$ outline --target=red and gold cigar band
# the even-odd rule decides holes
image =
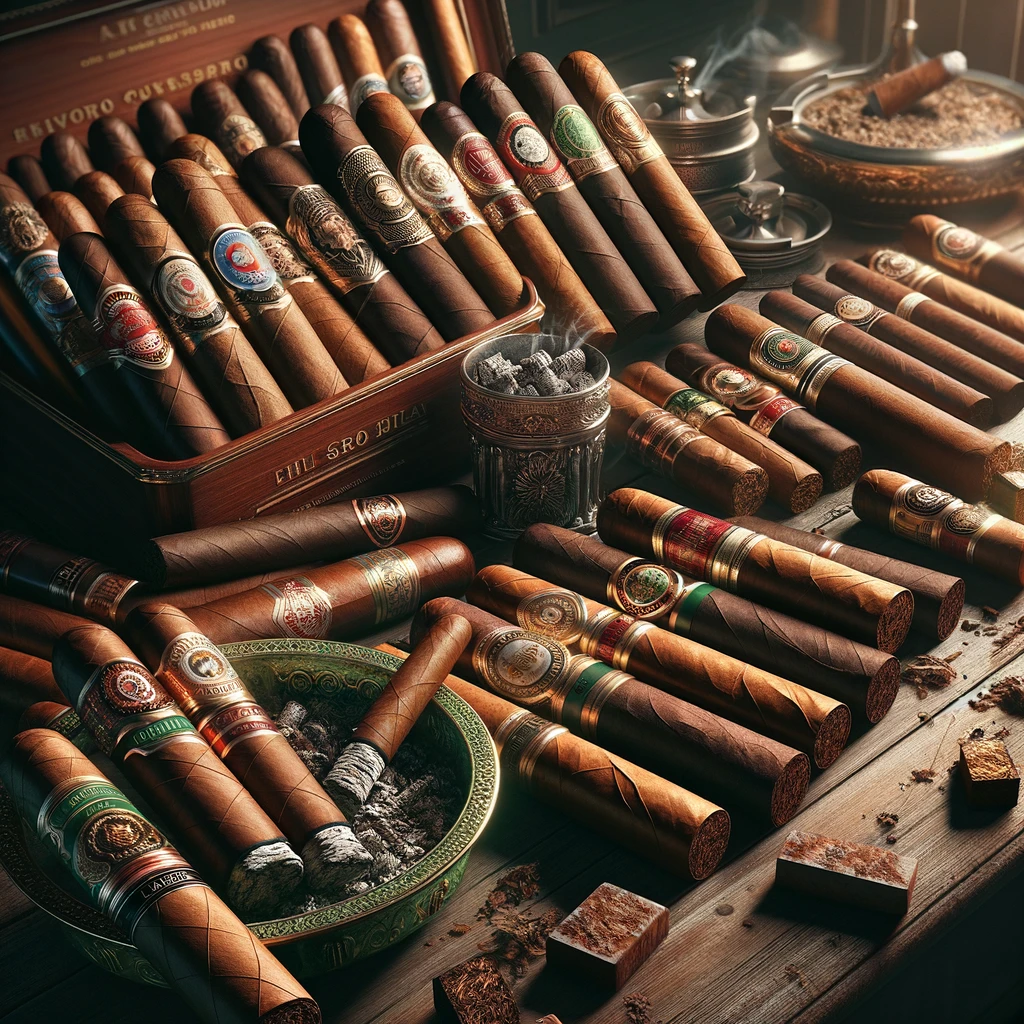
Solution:
[[[843,367],[851,365],[849,361],[826,351],[804,337],[774,326],[760,333],[750,346],[750,368],[793,394],[813,411],[821,390],[833,373]]]
[[[932,260],[937,266],[950,268],[970,281],[977,281],[983,266],[994,256],[1000,252],[999,245],[978,235],[970,230],[947,221],[931,236],[931,250]]]
[[[550,133],[550,140],[554,149],[568,168],[574,179],[580,181],[590,176],[618,168],[618,164],[593,124],[582,108],[574,104],[566,104],[557,110],[553,118]]]
[[[871,254],[868,263],[868,268],[888,278],[899,281],[908,287],[917,289],[927,282],[940,275],[941,271],[920,262],[908,254],[892,250],[881,249]]]
[[[980,506],[968,504],[941,489],[910,479],[895,492],[889,511],[890,530],[896,535],[972,563],[977,542],[988,529],[1003,518]]]
[[[770,436],[772,429],[785,414],[805,407],[787,396],[775,394],[776,389],[757,378],[746,369],[733,366],[719,367],[711,366],[701,374],[700,387],[715,399],[732,409],[753,413],[748,424],[765,436]]]
[[[562,191],[574,187],[573,179],[532,119],[524,111],[516,111],[507,116],[498,131],[495,144],[498,154],[512,173],[521,190],[531,202],[536,202],[539,196],[549,193]]]
[[[371,591],[375,606],[377,624],[403,618],[414,613],[419,607],[421,590],[419,573],[415,562],[402,550],[395,548],[383,548],[377,551],[354,557],[351,561],[362,568]]]
[[[415,144],[408,147],[402,155],[399,167],[399,181],[437,237],[443,242],[464,228],[477,225],[483,226],[483,220],[454,171],[435,148],[427,144]]]
[[[648,468],[657,469],[667,461],[672,461],[682,448],[703,436],[687,423],[661,409],[651,409],[644,413],[631,424],[626,434],[626,449],[632,457]]]
[[[480,211],[493,231],[498,234],[510,221],[522,216],[535,215],[536,211],[519,188],[489,141],[479,132],[471,131],[460,137],[453,147],[451,161],[462,182],[480,207]]]
[[[576,642],[579,638],[588,614],[585,602],[581,596],[563,588],[554,587],[528,595],[521,600],[516,610],[516,621],[524,629],[550,637],[566,645]]]
[[[270,617],[283,636],[305,639],[325,639],[329,634],[332,621],[333,607],[331,596],[303,575],[266,584],[259,588],[275,600]]]
[[[390,91],[402,100],[407,109],[414,110],[424,109],[435,102],[433,87],[428,70],[422,58],[418,54],[407,53],[396,57],[384,71]]]
[[[694,428],[700,430],[711,420],[719,416],[734,416],[733,411],[721,403],[700,391],[693,388],[683,388],[670,395],[663,405],[664,410],[672,413]]]
[[[407,514],[401,500],[394,495],[389,494],[365,498],[353,499],[351,503],[361,528],[375,547],[382,548],[389,547],[398,543],[406,526]]]
[[[126,283],[117,283],[103,290],[98,297],[93,314],[93,324],[101,343],[115,364],[129,363],[145,369],[161,370],[170,367],[174,358],[174,350],[168,338],[138,291]]]
[[[546,720],[524,709],[515,711],[494,730],[493,737],[498,753],[502,770],[528,784],[532,778],[535,767],[543,750],[551,741],[568,732],[567,727]]]
[[[666,561],[687,575],[694,576],[722,589],[735,590],[740,569],[751,548],[765,537],[760,534],[699,511],[679,505],[670,509],[660,517],[653,529],[651,542],[655,558],[660,561]]]
[[[603,136],[617,161],[629,175],[644,164],[660,158],[665,154],[651,134],[646,124],[629,100],[621,92],[612,92],[602,103],[597,114],[597,123]]]
[[[249,231],[259,244],[282,280],[285,284],[312,283],[317,280],[312,268],[298,253],[290,240],[272,223],[260,221],[249,225]]]
[[[617,611],[613,609],[606,609],[596,614],[588,623],[581,637],[580,646],[583,651],[623,671],[627,669],[629,657],[635,645],[642,635],[655,627],[651,623]]]

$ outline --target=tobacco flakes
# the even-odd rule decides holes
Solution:
[[[1011,714],[1024,716],[1024,677],[1014,676],[1008,676],[993,685],[987,691],[982,693],[976,698],[969,701],[969,706],[976,711],[986,711],[996,707]]]
[[[922,655],[911,659],[902,672],[902,681],[915,687],[918,698],[923,699],[928,695],[929,689],[940,689],[948,687],[957,676],[948,659],[939,658],[932,655]]]

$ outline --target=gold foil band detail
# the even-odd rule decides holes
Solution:
[[[397,548],[387,548],[353,558],[354,562],[361,566],[374,601],[376,612],[375,624],[393,621],[416,612],[420,603],[420,580],[416,564],[405,552]]]
[[[808,340],[817,345],[822,345],[829,332],[836,327],[846,322],[832,313],[824,312],[812,320],[805,329],[804,335]]]
[[[548,721],[522,708],[512,714],[495,730],[494,740],[502,767],[524,782],[529,783],[541,754],[547,745],[559,736],[568,732],[566,727]]]
[[[677,517],[682,513],[688,511],[687,506],[675,505],[661,515],[652,529],[651,544],[653,557],[656,561],[663,562],[665,553],[664,542],[668,530]]]
[[[587,609],[583,597],[565,588],[554,587],[525,596],[516,608],[516,620],[522,628],[554,639],[564,644],[574,643],[578,639],[587,619]]]
[[[627,430],[627,447],[631,455],[647,468],[657,469],[665,463],[673,461],[681,448],[704,436],[694,428],[673,414],[661,409],[653,409],[641,415]]]
[[[742,565],[753,546],[766,538],[760,534],[742,527],[735,526],[725,534],[714,553],[709,569],[707,582],[715,586],[734,592],[737,588],[738,578]]]
[[[908,322],[912,320],[912,315],[915,309],[924,302],[932,301],[929,297],[919,292],[910,292],[899,301],[894,312],[896,316]]]

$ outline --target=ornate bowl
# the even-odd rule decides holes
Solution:
[[[415,727],[411,737],[455,770],[466,799],[450,832],[418,862],[398,877],[365,893],[296,916],[250,923],[252,929],[298,977],[308,977],[341,967],[387,947],[418,930],[451,897],[462,880],[471,848],[489,819],[498,793],[498,762],[492,739],[476,713],[458,696],[443,686]],[[265,640],[226,645],[223,650],[258,700],[274,715],[288,699],[326,699],[358,718],[402,662],[393,655],[350,644],[309,640]],[[0,861],[25,895],[59,921],[69,940],[93,962],[115,974],[150,985],[166,984],[120,930],[67,889],[58,864],[50,875],[41,845],[23,829],[8,795],[0,785]]]

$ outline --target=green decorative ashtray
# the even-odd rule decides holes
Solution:
[[[252,929],[298,977],[308,977],[339,968],[394,944],[416,931],[452,897],[463,877],[471,848],[489,819],[498,793],[498,762],[492,739],[476,713],[456,694],[443,686],[414,727],[410,739],[454,772],[465,800],[453,825],[441,841],[404,873],[359,895],[289,917],[250,923]],[[327,700],[358,719],[402,662],[398,657],[358,645],[310,640],[265,640],[226,645],[222,649],[257,699],[275,716],[287,700]],[[0,862],[26,896],[59,921],[72,943],[97,965],[117,975],[150,984],[164,985],[161,977],[111,922],[76,898],[56,864],[52,872],[40,853],[42,846],[24,831],[7,793],[0,786]]]

